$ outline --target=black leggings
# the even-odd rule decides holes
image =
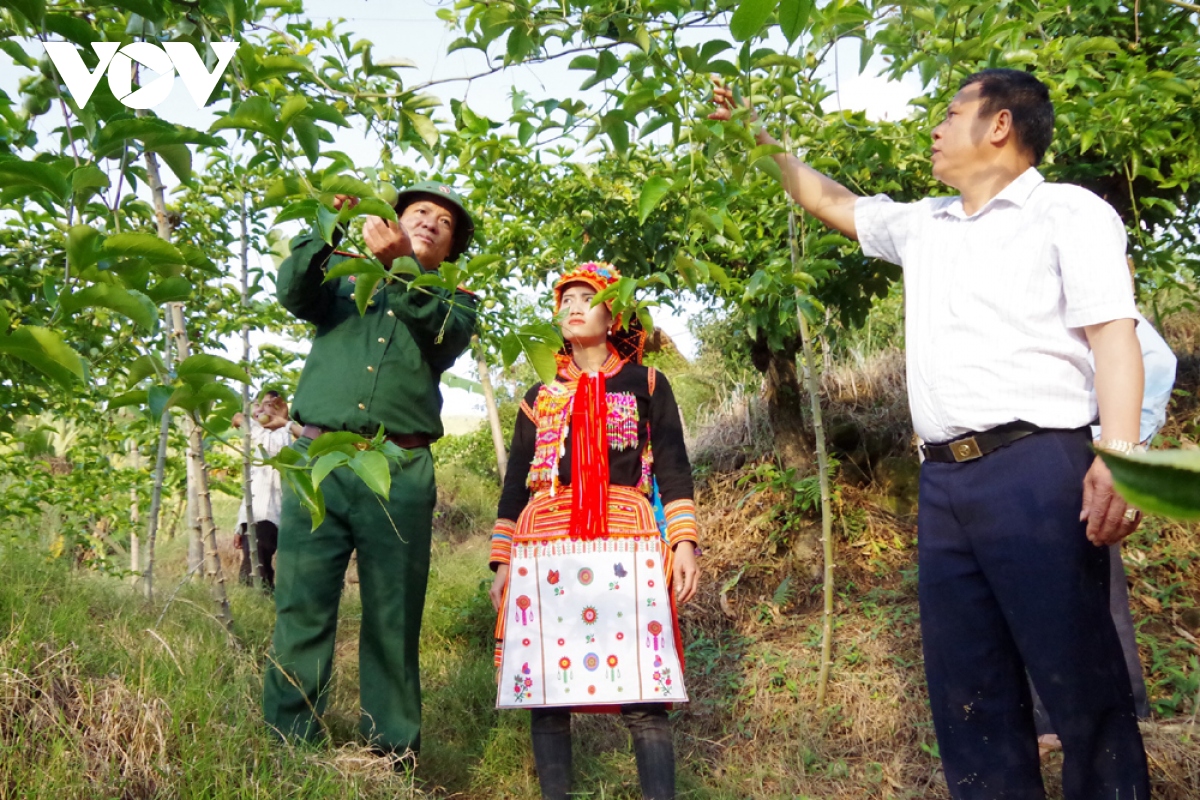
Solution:
[[[622,705],[622,717],[632,737],[642,794],[645,800],[672,800],[675,796],[675,764],[671,728],[666,705],[661,703]],[[543,800],[566,800],[571,780],[571,708],[531,708],[531,729],[533,748]]]
[[[278,543],[278,529],[274,522],[261,520],[255,523],[260,574],[263,580],[263,590],[269,593],[273,591],[275,578],[274,559]],[[246,524],[238,526],[242,535],[241,542],[242,559],[239,574],[240,582],[245,585],[251,585],[251,562],[249,548],[249,537]]]

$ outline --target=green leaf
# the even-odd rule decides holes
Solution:
[[[93,163],[88,163],[73,170],[70,175],[72,191],[77,194],[92,189],[103,189],[109,187],[110,181],[107,174]]]
[[[789,45],[793,44],[803,32],[806,27],[814,5],[814,0],[779,0],[778,13],[780,28]]]
[[[318,458],[312,469],[312,482],[315,487],[319,487],[321,483],[333,469],[350,461],[350,456],[339,450],[325,453]]]
[[[356,280],[354,295],[357,308],[360,316],[365,315],[368,304],[373,296],[377,287],[382,279],[369,275],[364,275]]]
[[[68,264],[76,274],[90,266],[96,264],[100,257],[103,239],[99,231],[88,225],[75,225],[70,228],[67,235],[66,248]]]
[[[57,169],[45,163],[9,158],[0,160],[0,186],[8,187],[23,186],[37,187],[46,190],[58,200],[64,201],[70,192],[70,186],[66,178]]]
[[[365,215],[377,216],[393,222],[399,220],[393,206],[380,199],[373,197],[368,197],[352,207],[348,204],[344,205],[339,213],[339,218],[344,222],[352,218]]]
[[[169,407],[169,402],[174,392],[173,387],[164,385],[155,385],[150,387],[147,393],[147,407],[152,419],[160,420],[163,414]]]
[[[610,112],[601,118],[601,127],[609,137],[617,153],[624,155],[629,145],[629,133],[627,125],[623,116]]]
[[[364,275],[369,279],[379,279],[386,278],[387,274],[380,264],[372,260],[357,258],[351,258],[337,264],[326,271],[323,282],[329,282],[343,277]]]
[[[432,147],[437,144],[439,136],[436,126],[430,117],[419,114],[405,109],[403,112],[406,118],[409,120],[417,134],[421,137],[428,146]]]
[[[322,434],[312,441],[307,452],[310,459],[317,458],[331,452],[341,452],[351,457],[361,449],[366,447],[369,443],[367,439],[355,433],[343,431],[331,431]]]
[[[321,183],[321,191],[327,193],[347,195],[360,198],[372,198],[376,196],[374,191],[368,184],[354,177],[342,174],[325,175]]]
[[[220,356],[204,353],[198,353],[190,356],[177,366],[176,373],[181,379],[206,379],[212,377],[222,377],[244,383],[251,383],[250,377],[241,366]]]
[[[662,176],[653,176],[644,184],[640,194],[638,203],[639,213],[639,224],[644,224],[649,215],[658,204],[669,192],[671,188],[671,181]]]
[[[403,256],[393,260],[390,270],[390,274],[394,276],[407,275],[418,277],[424,273],[423,267],[411,256]]]
[[[477,272],[485,269],[490,266],[503,260],[503,256],[495,253],[485,253],[476,256],[470,259],[467,265],[468,272]]]
[[[167,407],[178,407],[189,413],[218,402],[222,402],[236,406],[240,403],[240,398],[232,389],[221,383],[212,381],[195,385],[186,383],[175,388],[167,402]]]
[[[21,326],[6,336],[0,336],[0,353],[7,354],[25,361],[70,389],[75,379],[82,382],[85,378],[84,363],[78,353],[69,346],[57,332],[37,326]]]
[[[152,21],[161,21],[164,15],[159,3],[154,0],[113,0],[111,4],[119,8],[127,10]]]
[[[318,487],[314,486],[311,477],[307,471],[289,469],[282,472],[287,483],[296,494],[302,505],[310,514],[312,521],[312,530],[315,531],[323,522],[326,512],[323,494]]]
[[[187,263],[180,250],[170,243],[152,234],[130,232],[114,234],[105,238],[103,245],[105,251],[114,255],[124,257],[142,257],[153,263],[182,265]]]
[[[28,21],[36,27],[41,24],[45,14],[45,0],[4,0],[0,5],[8,7],[20,13]]]
[[[300,220],[314,221],[321,204],[316,199],[308,198],[291,203],[283,208],[272,222],[272,227],[287,221]]]
[[[180,276],[170,276],[160,281],[153,286],[146,289],[146,295],[158,305],[165,303],[189,300],[192,293],[192,285],[187,279]]]
[[[316,208],[316,228],[319,234],[326,243],[332,245],[334,235],[336,230],[339,212],[323,204],[318,204]]]
[[[528,360],[535,370],[540,380],[546,384],[553,383],[557,374],[557,363],[554,349],[544,343],[536,341],[532,342],[522,342],[522,347]]]
[[[317,125],[306,118],[302,117],[296,119],[292,127],[298,144],[310,163],[314,168],[320,157],[320,134]]]
[[[1099,454],[1112,473],[1116,489],[1130,504],[1144,511],[1182,520],[1200,519],[1200,450],[1177,450],[1155,451],[1124,456],[1100,450]]]
[[[280,110],[280,122],[286,126],[290,125],[294,118],[308,108],[308,101],[306,97],[302,95],[293,95],[286,100]]]
[[[390,468],[387,458],[380,452],[373,450],[365,450],[358,453],[349,463],[350,468],[354,471],[371,490],[385,500],[389,499],[391,482]]]
[[[741,0],[730,21],[730,32],[735,40],[743,42],[761,33],[767,20],[775,8],[777,0]]]
[[[140,357],[131,364],[126,379],[126,385],[132,387],[147,377],[154,376],[165,377],[167,371],[161,359],[157,355],[148,354]]]
[[[277,142],[282,138],[283,126],[276,121],[274,105],[264,96],[256,95],[247,99],[231,110],[229,114],[218,119],[210,128],[210,132],[229,128],[250,130],[264,134]]]
[[[263,197],[262,206],[269,206],[280,205],[290,197],[305,194],[305,185],[300,178],[294,175],[287,175],[273,182]]]
[[[83,308],[98,307],[108,308],[125,316],[148,332],[152,332],[156,328],[159,318],[156,304],[151,298],[141,292],[109,284],[95,284],[74,293],[62,296],[61,305],[66,313],[74,313]]]
[[[220,147],[226,147],[224,139],[181,125],[176,125],[155,117],[141,117],[133,119],[119,119],[109,122],[93,136],[92,149],[97,158],[114,157],[124,149],[130,139],[140,141],[145,149],[152,151],[171,145],[192,144]]]
[[[439,381],[447,387],[461,389],[483,396],[483,389],[482,384],[453,374],[449,372],[443,372]]]
[[[654,323],[649,308],[644,305],[639,305],[636,309],[635,313],[637,318],[646,332],[648,336],[652,336],[654,332]]]
[[[183,183],[190,184],[193,176],[192,167],[192,156],[191,149],[185,144],[171,144],[158,147],[152,151],[161,156],[174,175]]]
[[[110,410],[123,407],[134,406],[143,407],[147,402],[149,393],[145,390],[136,390],[121,394],[108,400],[107,407]]]

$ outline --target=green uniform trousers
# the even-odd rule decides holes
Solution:
[[[384,504],[349,468],[337,468],[322,482],[327,514],[319,529],[311,532],[311,519],[294,492],[285,487],[276,561],[276,625],[264,680],[264,713],[266,722],[285,738],[314,741],[323,737],[318,719],[325,709],[331,676],[338,608],[351,551],[356,551],[363,612],[359,643],[361,731],[375,747],[400,753],[419,749],[421,706],[418,646],[430,561],[432,519],[436,496],[433,462],[429,448],[411,450],[414,459],[401,467],[393,463],[390,499]],[[303,437],[292,446],[304,453],[311,441]]]

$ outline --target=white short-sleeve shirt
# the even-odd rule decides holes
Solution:
[[[282,493],[279,473],[274,467],[255,465],[251,467],[251,492],[255,521],[268,521],[279,526],[281,515]],[[265,428],[254,419],[248,420],[252,456],[256,459],[273,457],[290,445],[292,440],[288,425],[272,430]],[[246,525],[246,507],[243,499],[239,506],[237,525]]]
[[[974,214],[965,214],[960,197],[929,198],[913,203],[896,203],[882,195],[860,198],[855,205],[855,224],[864,253],[903,266],[906,301],[907,383],[914,428],[922,440],[937,443],[1020,419],[1050,428],[1081,428],[1096,418],[1097,406],[1084,326],[1137,316],[1125,254],[1126,233],[1117,213],[1095,194],[1078,186],[1048,183],[1031,167]]]

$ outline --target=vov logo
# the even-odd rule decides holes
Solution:
[[[148,42],[135,42],[122,47],[116,42],[94,42],[91,46],[100,60],[94,71],[89,72],[74,44],[67,42],[43,42],[46,52],[62,78],[73,100],[81,107],[87,103],[107,70],[108,84],[114,96],[127,107],[135,109],[149,109],[161,103],[173,89],[175,73],[179,74],[198,108],[202,108],[237,50],[239,44],[232,42],[214,42],[210,44],[218,58],[213,70],[209,72],[193,45],[182,42],[168,42],[159,47]],[[159,74],[158,78],[134,91],[132,84],[132,65],[134,61]]]

